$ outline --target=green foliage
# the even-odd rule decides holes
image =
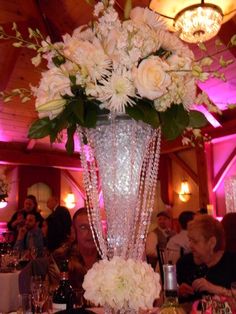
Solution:
[[[189,117],[188,112],[184,109],[183,105],[173,105],[164,112],[160,112],[162,128],[162,130],[164,137],[168,140],[173,140],[182,134],[184,130],[189,124]]]
[[[44,117],[46,118],[39,119],[34,122],[33,123],[30,128],[28,136],[31,138],[37,139],[42,138],[46,136],[50,135],[51,131],[51,123],[52,123],[48,117]]]
[[[208,121],[202,113],[196,110],[193,110],[189,112],[189,126],[193,128],[201,128],[207,125]]]

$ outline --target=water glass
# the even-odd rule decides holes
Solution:
[[[41,284],[35,285],[32,289],[31,294],[32,292],[32,297],[33,303],[35,307],[36,311],[36,313],[42,313],[43,311],[43,307],[47,299],[48,295],[48,290],[46,285],[42,282]]]
[[[22,314],[28,314],[32,313],[31,295],[32,294],[20,294],[18,297],[18,308],[17,313]]]
[[[85,290],[81,289],[77,288],[79,289],[73,289],[74,295],[75,302],[74,300],[75,309],[76,308],[81,308],[85,305],[84,303],[84,299],[83,294],[84,296],[84,291]]]

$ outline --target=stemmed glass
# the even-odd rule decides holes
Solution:
[[[232,282],[231,285],[231,291],[232,295],[236,302],[236,282]]]
[[[232,282],[231,285],[232,302],[231,305],[233,308],[234,309],[236,309],[236,282]]]
[[[34,284],[32,287],[32,291],[31,289],[33,303],[35,307],[36,313],[42,313],[43,311],[43,306],[47,299],[48,295],[48,291],[47,287],[44,282],[40,281],[42,282],[38,282],[38,284]]]

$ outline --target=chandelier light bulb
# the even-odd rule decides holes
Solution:
[[[187,8],[182,11],[176,16],[174,25],[176,30],[180,32],[180,38],[185,41],[191,43],[198,43],[206,41],[216,36],[220,29],[222,21],[223,16],[221,11],[219,7],[212,5],[205,5],[204,6],[198,5],[191,6]]]

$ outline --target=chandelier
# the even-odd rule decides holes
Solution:
[[[236,12],[236,5],[233,0],[219,1],[209,1],[205,4],[204,0],[198,1],[186,1],[151,0],[150,4],[150,8],[159,14],[165,19],[170,30],[179,32],[180,39],[190,43],[198,43],[206,41],[216,36],[220,29],[222,23],[223,23],[230,19]]]

